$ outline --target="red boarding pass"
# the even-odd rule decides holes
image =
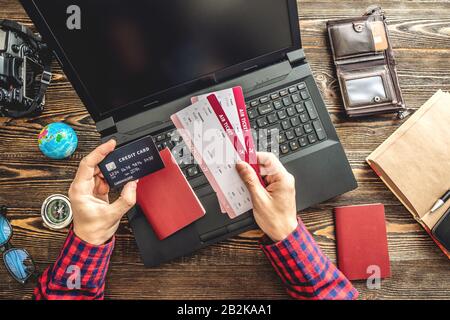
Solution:
[[[249,147],[247,149],[243,147],[227,115],[221,105],[215,94],[209,95],[207,98],[212,108],[232,143],[236,151],[239,155],[242,161],[248,162],[257,174],[261,184],[265,187],[265,183],[260,174],[260,168],[258,162],[249,160],[256,160],[256,153],[254,146],[253,137],[249,128],[249,123],[246,111],[245,103],[242,104],[243,100],[242,89],[240,89],[242,100],[236,111],[238,112],[244,134],[244,140]]]
[[[260,175],[260,168],[257,161],[257,156],[252,133],[250,123],[247,112],[247,108],[245,102],[243,92],[241,87],[234,87],[233,90],[235,100],[238,114],[244,138],[245,146],[247,153],[245,161],[253,166],[258,175]]]

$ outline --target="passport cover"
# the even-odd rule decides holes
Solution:
[[[180,169],[169,149],[165,149],[160,152],[165,168],[145,177],[139,181],[137,191],[137,202],[153,229],[159,240],[163,240],[197,220],[205,215],[205,210]]]
[[[380,204],[370,204],[372,205],[350,206],[335,208],[335,217],[337,246],[338,264],[339,268],[349,280],[361,280],[366,279],[373,274],[367,270],[369,266],[380,266],[381,278],[385,278],[390,277],[390,266],[385,219],[384,205]]]

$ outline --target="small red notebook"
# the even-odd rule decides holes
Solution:
[[[390,277],[390,262],[389,258],[385,217],[384,205],[380,204],[370,204],[372,205],[350,206],[335,208],[335,217],[337,245],[338,267],[349,280],[362,280],[374,275],[374,270],[380,270],[380,278],[385,278]],[[379,267],[374,269],[372,266]]]
[[[160,152],[165,168],[151,174],[139,180],[137,191],[137,202],[153,229],[158,238],[162,240],[168,237],[192,223],[205,215],[205,210],[180,169],[169,149],[165,149]]]

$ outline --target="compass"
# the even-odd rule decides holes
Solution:
[[[66,228],[72,221],[72,211],[70,201],[65,195],[56,194],[47,198],[44,202],[41,209],[41,213],[44,225],[53,230],[58,230]]]

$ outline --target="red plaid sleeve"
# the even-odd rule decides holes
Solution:
[[[104,295],[105,279],[114,245],[114,239],[102,246],[94,246],[87,243],[78,238],[71,229],[60,255],[54,265],[45,270],[38,280],[38,284],[34,291],[34,296],[36,300],[86,300],[103,299]]]
[[[299,219],[299,225],[295,231],[287,238],[280,242],[268,245],[261,243],[261,247],[282,280],[286,287],[288,294],[295,299],[308,300],[350,300],[358,298],[358,292],[349,281],[322,252],[300,219]]]

